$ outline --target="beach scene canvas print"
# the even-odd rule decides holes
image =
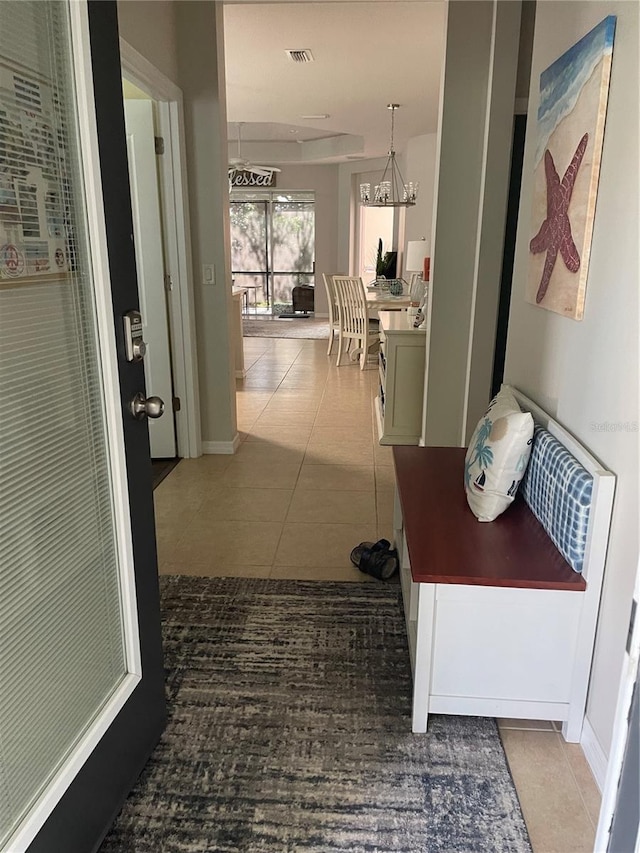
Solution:
[[[608,16],[541,73],[535,156],[534,188],[529,247],[529,262],[526,301],[579,321],[583,315],[603,140],[616,18]]]

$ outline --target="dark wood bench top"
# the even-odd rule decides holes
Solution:
[[[394,446],[393,456],[413,579],[417,582],[583,591],[587,588],[583,577],[569,566],[521,497],[517,497],[513,504],[493,522],[479,523],[468,506],[463,483],[465,448]]]

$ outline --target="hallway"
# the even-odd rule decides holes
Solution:
[[[354,569],[348,556],[358,542],[392,537],[393,471],[391,449],[377,444],[372,402],[377,390],[378,369],[372,364],[362,373],[356,363],[335,368],[335,356],[326,358],[326,341],[244,338],[246,378],[237,383],[238,428],[243,442],[235,456],[207,456],[181,462],[154,491],[160,573],[380,583]],[[541,853],[585,853],[592,850],[600,802],[599,793],[580,746],[566,743],[551,723],[500,720],[500,730],[534,850]]]
[[[360,541],[392,537],[393,474],[391,449],[374,443],[372,397],[375,393],[377,370],[360,371],[357,364],[337,368],[326,356],[326,341],[245,338],[246,379],[238,384],[238,427],[244,440],[235,456],[206,456],[196,460],[183,460],[156,491],[160,573],[225,574],[279,578],[360,581],[368,579],[350,564],[349,551]]]

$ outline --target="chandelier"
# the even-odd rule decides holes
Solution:
[[[380,183],[375,185],[373,199],[371,195],[371,183],[364,183],[360,185],[360,200],[362,205],[369,207],[406,207],[415,205],[419,187],[419,182],[411,182],[405,183],[396,160],[396,153],[394,149],[394,121],[395,111],[399,108],[399,104],[392,103],[386,106],[391,112],[391,125],[390,148],[386,165]]]

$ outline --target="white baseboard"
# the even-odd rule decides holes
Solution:
[[[232,441],[202,441],[202,452],[206,455],[212,454],[231,455],[235,454],[240,444],[240,435],[237,433]]]
[[[587,718],[585,717],[580,743],[585,756],[601,793],[604,789],[607,772],[608,760],[600,744],[594,731]]]
[[[329,316],[328,312],[314,312],[314,314],[315,318],[322,319],[327,319],[330,317]]]

